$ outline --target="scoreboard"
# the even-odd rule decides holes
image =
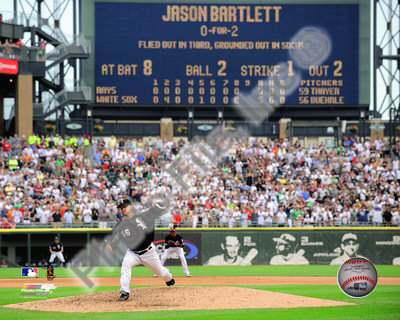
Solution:
[[[180,105],[229,105],[235,102],[241,94],[259,93],[259,100],[263,98],[262,88],[266,80],[280,73],[280,66],[285,65],[289,76],[295,73],[300,76],[299,85],[289,94],[283,89],[275,97],[282,104],[300,105],[359,104],[359,5],[253,4],[230,4],[114,3],[95,3],[95,100],[97,104]],[[297,32],[306,26],[322,30],[330,42],[329,51],[322,64],[298,68],[289,51],[304,50],[307,41],[292,41]]]

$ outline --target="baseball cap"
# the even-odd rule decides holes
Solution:
[[[117,207],[118,209],[119,207],[119,209],[127,206],[131,204],[130,200],[126,199],[122,199],[124,200],[121,200]]]
[[[351,233],[349,233],[345,234],[342,238],[342,242],[348,241],[351,240],[357,241],[357,236],[355,234]]]
[[[278,238],[273,238],[273,241],[278,242],[284,244],[289,244],[295,242],[295,237],[289,234],[283,234]]]

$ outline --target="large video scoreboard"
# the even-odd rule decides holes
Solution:
[[[288,75],[300,75],[298,86],[289,94],[283,89],[273,96],[281,104],[304,105],[359,104],[359,5],[246,4],[156,3],[95,3],[95,103],[100,104],[178,105],[230,105],[236,102],[241,94],[259,93],[258,102],[262,103],[266,82],[280,73],[283,65]],[[296,34],[305,27],[320,29],[329,41],[329,53],[321,64],[300,68],[293,59],[292,53],[314,45],[305,41],[294,41]]]

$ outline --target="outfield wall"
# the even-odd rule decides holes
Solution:
[[[315,264],[319,265],[338,264],[347,258],[346,253],[359,255],[367,258],[377,264],[400,264],[400,227],[387,227],[343,228],[242,228],[224,229],[218,228],[198,229],[180,228],[179,232],[186,241],[184,248],[189,265],[253,265],[276,264]],[[102,239],[109,233],[110,229],[81,229],[26,229],[0,230],[1,259],[6,259],[8,266],[29,264],[41,258],[48,258],[49,254],[48,246],[54,236],[58,236],[65,247],[65,255],[68,261],[94,239]],[[168,229],[157,229],[155,243],[158,253],[162,254],[164,250],[163,239],[168,233]],[[175,265],[180,264],[178,256],[173,256],[166,264]]]

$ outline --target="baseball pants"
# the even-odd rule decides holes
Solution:
[[[189,276],[190,274],[188,267],[187,262],[185,257],[183,248],[177,247],[171,247],[167,249],[166,250],[161,259],[161,264],[164,265],[165,261],[174,253],[176,252],[178,255],[180,259],[182,266],[184,272],[186,276]]]
[[[169,270],[162,266],[160,259],[155,248],[152,243],[151,248],[148,252],[141,255],[139,255],[128,249],[125,254],[122,264],[121,273],[120,283],[121,287],[121,291],[125,292],[130,293],[130,284],[132,272],[132,267],[142,264],[147,267],[155,274],[160,277],[166,282],[172,281],[173,276]]]
[[[58,257],[61,262],[64,263],[65,261],[63,254],[60,250],[59,252],[55,252],[51,253],[51,255],[49,261],[50,263],[54,262],[55,258]]]

